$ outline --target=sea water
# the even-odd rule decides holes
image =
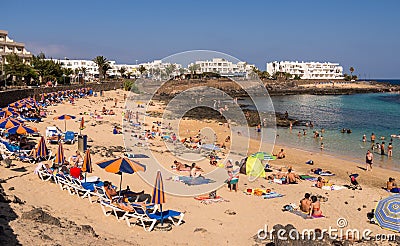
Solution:
[[[323,152],[336,155],[349,160],[358,162],[363,167],[365,163],[365,155],[368,149],[371,149],[370,137],[373,132],[376,136],[375,143],[385,142],[385,155],[380,155],[380,150],[375,150],[374,155],[374,164],[381,167],[391,169],[400,170],[400,138],[392,137],[390,135],[400,135],[400,93],[371,93],[367,94],[339,95],[303,95],[275,96],[271,97],[276,112],[288,112],[290,118],[294,118],[302,120],[310,121],[314,124],[313,128],[302,126],[294,126],[291,131],[287,128],[278,128],[277,133],[276,144],[289,146],[302,149],[314,151],[320,151],[321,141],[324,145]],[[387,157],[387,145],[392,141],[393,148],[393,157]],[[323,136],[322,140],[313,137],[313,131],[318,131]],[[341,133],[342,128],[351,129],[352,133]],[[367,142],[362,142],[362,137],[364,133],[367,138]],[[249,99],[243,101],[244,104],[250,104]],[[303,136],[303,129],[307,131],[307,135]],[[326,132],[321,133],[322,127]],[[297,137],[300,130],[301,136]],[[254,100],[266,100],[260,98]],[[380,140],[382,136],[385,140]]]

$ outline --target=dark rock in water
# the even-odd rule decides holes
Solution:
[[[37,222],[45,224],[54,225],[60,227],[61,227],[61,223],[59,219],[54,217],[49,214],[45,212],[40,208],[35,208],[31,210],[31,211],[23,213],[21,217],[23,219],[31,220]]]
[[[81,228],[82,228],[82,232],[85,233],[90,234],[95,237],[99,236],[95,233],[95,232],[93,228],[89,225],[82,225]]]

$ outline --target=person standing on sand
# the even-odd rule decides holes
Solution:
[[[388,146],[388,157],[392,157],[393,153],[393,146],[391,142],[390,142]]]
[[[373,157],[373,155],[370,150],[368,150],[366,156],[366,171],[372,171]]]

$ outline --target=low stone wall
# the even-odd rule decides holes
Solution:
[[[11,103],[27,97],[32,97],[39,98],[40,94],[44,93],[48,93],[66,90],[72,90],[86,87],[90,87],[95,91],[105,91],[117,89],[122,88],[123,83],[120,80],[115,82],[91,83],[76,85],[61,86],[53,87],[46,87],[30,88],[13,90],[3,91],[0,92],[0,107],[4,107]]]

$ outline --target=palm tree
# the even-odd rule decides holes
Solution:
[[[111,67],[108,60],[103,56],[98,56],[94,58],[93,61],[98,67],[99,73],[99,77],[100,83],[102,78],[105,78],[106,71],[111,68]]]
[[[141,75],[147,70],[143,65],[140,65],[139,69],[138,69]]]
[[[353,73],[355,69],[353,67],[349,67],[351,68],[349,69],[351,74],[351,81],[353,78],[352,72]]]
[[[81,67],[80,69],[83,75],[83,78],[85,84],[85,80],[87,69],[86,67]]]
[[[198,64],[193,64],[189,66],[188,69],[190,70],[191,74],[191,79],[193,79],[193,77],[197,70],[200,69],[200,65]]]
[[[124,77],[124,75],[127,70],[127,68],[123,66],[123,68],[122,66],[119,70],[118,68],[118,71],[121,75],[121,77]]]

